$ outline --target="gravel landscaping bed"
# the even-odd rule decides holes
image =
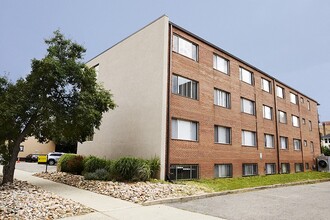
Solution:
[[[56,219],[73,216],[82,215],[93,212],[93,210],[78,203],[68,199],[63,198],[58,196],[53,193],[45,191],[40,188],[27,183],[26,181],[22,181],[14,180],[14,184],[8,184],[0,185],[0,220],[23,219],[33,220],[36,219]],[[0,174],[0,181],[2,181],[2,177]]]
[[[148,201],[152,201],[167,198],[173,198],[185,196],[196,195],[205,193],[204,189],[200,187],[191,186],[179,184],[162,183],[158,182],[143,182],[129,183],[106,181],[84,180],[84,176],[74,175],[62,172],[53,172],[51,173],[38,173],[33,175],[39,177],[46,179],[57,182],[62,183],[82,189],[88,190],[97,193],[110,196],[124,200],[129,201],[136,203],[142,203]]]

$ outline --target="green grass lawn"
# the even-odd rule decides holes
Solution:
[[[227,178],[209,179],[205,179],[189,181],[181,182],[189,185],[196,185],[207,189],[207,191],[213,192],[217,192],[221,191],[238,189],[254,187],[271,185],[298,182],[310,180],[316,180],[321,179],[330,178],[330,173],[312,171],[308,172],[304,172],[291,174],[281,174],[262,176],[243,177],[235,178]]]

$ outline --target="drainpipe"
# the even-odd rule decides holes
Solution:
[[[169,45],[168,52],[168,71],[167,90],[167,113],[166,118],[167,116],[166,129],[166,143],[165,162],[165,180],[167,180],[171,181],[170,178],[169,161],[170,141],[170,121],[171,123],[170,114],[170,104],[171,90],[170,85],[171,87],[171,83],[172,59],[172,24],[169,24],[169,31],[168,36],[169,34],[169,38],[168,47]]]
[[[279,141],[280,139],[279,134],[278,115],[277,100],[276,87],[276,83],[277,85],[276,79],[273,79],[273,84],[274,84],[273,88],[274,106],[274,110],[275,112],[274,117],[276,129],[276,134],[277,152],[277,164],[278,173],[281,173],[280,158],[280,145]]]

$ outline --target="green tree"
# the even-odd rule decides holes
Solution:
[[[326,156],[330,156],[330,148],[329,148],[325,146],[321,146],[321,153],[322,153]]]
[[[112,97],[111,93],[96,82],[96,74],[94,69],[86,66],[82,61],[83,56],[86,50],[80,45],[64,37],[59,31],[55,31],[53,37],[44,41],[48,46],[47,52],[44,58],[40,60],[33,59],[31,65],[32,69],[30,74],[24,79],[20,79],[13,83],[9,81],[6,77],[0,77],[0,151],[4,159],[3,164],[3,183],[9,182],[13,182],[14,171],[19,149],[20,143],[30,136],[34,136],[41,142],[45,142],[52,139],[59,140],[65,140],[71,142],[84,142],[87,137],[94,134],[94,128],[98,129],[100,125],[103,113],[115,108],[115,104]]]

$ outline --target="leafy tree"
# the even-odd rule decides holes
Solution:
[[[326,156],[330,156],[330,148],[329,148],[325,146],[321,146],[321,153],[322,153]]]
[[[86,66],[82,61],[83,56],[86,50],[80,45],[64,37],[59,31],[55,31],[53,38],[44,41],[48,46],[47,52],[44,58],[40,60],[33,59],[31,64],[32,68],[31,73],[24,79],[20,79],[13,83],[9,81],[6,77],[0,77],[0,151],[4,158],[3,165],[3,183],[9,182],[13,182],[14,171],[19,149],[20,143],[30,136],[34,136],[41,142],[45,142],[52,139],[59,140],[65,140],[71,142],[84,142],[87,137],[94,134],[94,128],[98,129],[100,125],[103,113],[115,108],[111,93],[96,82],[96,74],[94,69]]]

